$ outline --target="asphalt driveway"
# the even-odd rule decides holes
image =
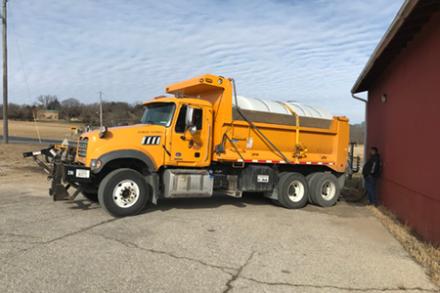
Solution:
[[[135,217],[116,219],[108,215],[96,204],[91,203],[79,196],[75,202],[53,202],[47,195],[48,184],[43,175],[33,172],[10,178],[0,178],[0,292],[250,292],[288,292],[393,291],[436,292],[437,288],[430,282],[423,269],[411,259],[401,246],[369,212],[366,208],[341,202],[335,207],[324,209],[313,206],[300,210],[288,210],[270,204],[266,199],[250,196],[240,199],[225,197],[163,201],[156,207],[150,207],[142,214]]]

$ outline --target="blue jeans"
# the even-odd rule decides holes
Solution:
[[[367,176],[365,179],[365,187],[367,194],[369,203],[372,204],[376,205],[378,203],[377,199],[376,188],[376,183],[377,179],[372,176]]]

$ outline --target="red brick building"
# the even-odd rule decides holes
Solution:
[[[368,101],[366,101],[367,147],[377,146],[382,155],[383,167],[382,175],[378,182],[379,197],[385,206],[397,215],[401,220],[409,225],[423,238],[440,245],[440,0],[407,0],[402,7],[388,30],[371,57],[352,89],[353,96],[357,98],[356,93],[368,91]]]

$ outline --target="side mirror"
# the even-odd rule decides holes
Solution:
[[[194,108],[188,105],[187,107],[185,119],[185,126],[187,129],[193,126],[194,124]]]
[[[197,133],[197,127],[195,125],[191,125],[193,126],[188,127],[188,131],[193,135]]]

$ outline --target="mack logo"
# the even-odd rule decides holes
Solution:
[[[144,145],[156,145],[160,144],[160,141],[161,137],[159,136],[146,136],[142,138],[141,144]]]

